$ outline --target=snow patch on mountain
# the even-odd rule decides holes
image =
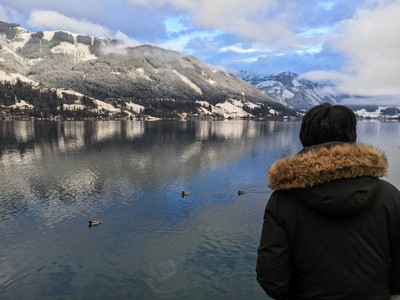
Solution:
[[[357,117],[362,118],[368,118],[375,119],[379,118],[392,119],[396,119],[400,118],[400,108],[396,107],[379,106],[373,109],[369,108],[370,109],[366,108],[353,109]]]
[[[365,109],[362,109],[355,111],[355,114],[360,117],[367,118],[376,118],[380,116],[380,112],[382,108],[377,108],[379,109],[373,112],[369,112]]]
[[[233,118],[238,117],[244,117],[253,116],[242,109],[242,108],[237,106],[230,102],[226,101],[223,103],[218,103],[213,111],[221,115],[225,118],[229,118],[229,117]]]
[[[56,89],[57,97],[62,98],[63,98],[63,94],[68,94],[73,95],[79,98],[83,98],[84,96],[84,95],[80,93],[73,90],[67,90],[62,88],[60,89]]]
[[[82,43],[77,43],[73,44],[65,42],[61,42],[60,44],[52,48],[51,51],[53,53],[61,53],[68,54],[74,56],[74,62],[76,63],[93,59],[97,58],[98,57],[90,53],[90,50],[88,45],[80,44]]]
[[[33,105],[29,104],[25,101],[23,100],[19,100],[21,101],[17,102],[13,105],[9,106],[9,107],[14,109],[19,108],[32,109],[34,108]]]
[[[136,71],[141,77],[149,81],[153,81],[150,77],[145,74],[145,70],[142,68],[137,68]]]
[[[128,102],[124,105],[126,105],[126,107],[136,113],[141,113],[145,108],[144,106],[136,104],[131,102]]]
[[[37,83],[26,77],[20,74],[10,73],[6,73],[5,71],[1,70],[0,71],[0,81],[11,81],[9,82],[14,83],[17,81],[17,77],[18,78],[23,82],[31,83],[33,85],[37,85]]]
[[[176,70],[173,70],[173,71],[181,80],[187,84],[194,90],[201,95],[202,95],[202,92],[200,88],[188,78],[185,76],[181,74]]]
[[[263,81],[260,83],[258,85],[259,88],[272,87],[276,85],[278,83],[275,81],[270,80],[267,80]]]
[[[200,115],[212,115],[212,111],[209,110],[204,107],[200,107],[199,110]]]
[[[45,31],[43,32],[44,36],[43,34],[43,39],[44,39],[48,41],[52,40],[54,36],[55,31]]]
[[[300,87],[304,85],[295,79],[292,81],[293,86],[298,87]]]
[[[29,65],[30,65],[30,60],[28,59],[24,59],[15,52],[10,46],[5,36],[0,36],[0,54],[2,59],[1,62],[3,62],[0,66],[3,65],[8,69],[13,69],[14,66],[17,65],[23,66],[24,64]],[[9,67],[12,66],[11,68]]]
[[[213,80],[209,78],[208,77],[207,81],[209,84],[214,85],[216,84],[216,81]]]
[[[116,108],[112,105],[103,101],[95,99],[94,101],[98,108],[97,110],[103,110],[111,112],[119,112],[122,111],[118,108]]]
[[[249,107],[251,109],[259,108],[260,106],[260,105],[247,101],[246,103],[245,101],[245,105]]]
[[[225,118],[231,118],[248,117],[252,117],[254,116],[243,110],[243,108],[244,104],[242,102],[232,99],[230,101],[226,101],[223,103],[219,103],[214,106],[212,110],[213,112],[217,113]]]
[[[282,99],[284,99],[284,100],[293,98],[296,95],[290,91],[286,89],[285,88],[282,92],[282,96],[281,94]]]
[[[206,73],[205,71],[202,71],[202,75],[205,77],[207,82],[211,85],[215,85],[217,83],[216,81],[211,79]]]
[[[9,43],[9,47],[14,51],[16,51],[20,48],[21,48],[28,42],[31,37],[31,33],[25,29],[19,28],[16,35],[12,41],[13,42]]]
[[[196,101],[196,103],[200,104],[199,113],[201,114],[208,115],[217,114],[225,118],[232,118],[251,117],[255,117],[247,112],[243,109],[244,105],[253,109],[261,106],[247,101],[244,102],[233,99],[221,103],[217,103],[216,105],[212,105],[206,101]]]

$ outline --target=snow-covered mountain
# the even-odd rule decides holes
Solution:
[[[324,86],[309,80],[300,77],[296,74],[292,72],[286,71],[273,75],[264,75],[249,73],[245,71],[241,71],[239,77],[257,87],[272,98],[285,105],[287,105],[297,110],[307,110],[316,105],[327,102],[334,104],[338,102],[333,95],[330,95],[324,91]]]
[[[32,33],[16,24],[0,22],[0,71],[10,77],[20,77],[53,88],[71,89],[82,94],[110,103],[134,103],[154,111],[163,110],[225,116],[250,116],[254,113],[266,115],[295,115],[295,111],[274,100],[252,85],[232,75],[227,74],[191,56],[148,45],[141,45],[133,47],[125,47],[122,41],[94,37],[62,31],[51,32],[49,31]]]
[[[272,75],[265,75],[250,73],[241,70],[239,77],[248,82],[254,85],[274,99],[297,110],[299,112],[308,110],[314,106],[322,103],[341,104],[348,106],[353,110],[358,118],[387,119],[400,119],[400,106],[378,105],[370,105],[371,102],[376,104],[371,98],[352,96],[360,103],[364,102],[364,105],[354,105],[346,103],[350,97],[347,95],[338,95],[328,94],[329,86],[302,78],[295,73],[287,71]]]
[[[400,119],[400,107],[393,106],[377,105],[346,105],[352,109],[358,118],[377,119]]]

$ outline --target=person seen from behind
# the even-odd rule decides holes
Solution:
[[[268,171],[269,185],[273,192],[266,206],[256,266],[257,280],[266,293],[273,299],[349,299],[360,300],[377,299],[388,300],[400,294],[400,191],[389,183],[378,178],[386,175],[388,166],[386,157],[382,152],[369,146],[356,143],[356,118],[352,110],[344,106],[324,103],[309,110],[304,116],[301,124],[300,139],[304,148],[297,154],[276,161]]]

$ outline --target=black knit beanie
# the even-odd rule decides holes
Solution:
[[[344,142],[351,143],[356,142],[357,135],[356,132],[356,118],[354,112],[346,106],[338,105],[331,106],[328,102],[314,107],[305,114],[302,120],[300,135],[300,139],[303,146],[307,147],[328,142]]]

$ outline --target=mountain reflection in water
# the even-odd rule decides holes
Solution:
[[[21,122],[0,122],[0,299],[48,299],[226,299],[265,299],[265,295],[255,280],[255,261],[265,204],[272,191],[267,186],[267,169],[277,159],[297,152],[302,148],[298,139],[300,122],[207,121],[187,122],[126,122],[122,121],[94,122]],[[358,137],[361,142],[374,145],[387,153],[390,166],[388,180],[399,187],[400,179],[394,170],[399,170],[399,122],[358,122]],[[88,220],[101,219],[103,224],[88,229]],[[182,198],[182,191],[190,191],[190,195]],[[238,196],[238,190],[246,191],[244,195]]]

